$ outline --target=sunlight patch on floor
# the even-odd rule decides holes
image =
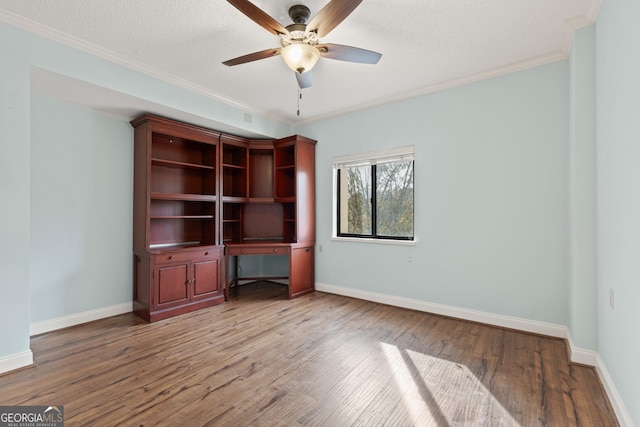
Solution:
[[[466,366],[409,350],[400,349],[390,344],[381,343],[382,348],[405,407],[415,426],[450,425],[481,425],[520,426],[517,422]]]

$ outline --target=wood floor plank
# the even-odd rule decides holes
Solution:
[[[0,405],[64,405],[67,425],[194,426],[373,426],[378,425],[497,426],[618,426],[614,414],[594,368],[568,363],[565,341],[340,296],[316,292],[294,300],[286,300],[286,286],[261,282],[240,287],[238,296],[221,305],[148,325],[130,313],[33,337],[31,343],[36,366],[0,376]]]

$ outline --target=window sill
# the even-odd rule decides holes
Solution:
[[[404,240],[382,239],[367,238],[351,237],[343,237],[333,236],[330,240],[348,242],[365,243],[384,244],[388,245],[409,246],[416,246],[416,240]]]

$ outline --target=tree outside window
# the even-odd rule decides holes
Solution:
[[[337,214],[338,222],[337,226],[338,236],[406,240],[413,240],[414,234],[414,173],[413,151],[410,160],[406,154],[400,160],[395,156],[391,158],[375,158],[366,162],[353,161],[337,166],[336,174],[338,193]]]

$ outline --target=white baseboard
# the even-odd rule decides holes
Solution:
[[[319,291],[351,297],[394,306],[457,318],[516,330],[567,339],[570,353],[570,358],[572,362],[595,367],[618,419],[622,427],[633,427],[634,424],[613,382],[597,352],[591,350],[579,348],[574,345],[569,329],[565,326],[478,311],[390,295],[326,284],[316,282],[315,289]]]
[[[596,370],[612,405],[621,427],[632,427],[635,425],[613,381],[604,363],[598,354],[596,357],[596,365],[595,363]]]
[[[33,365],[33,355],[30,349],[24,352],[11,355],[0,358],[0,374],[12,371],[21,368]]]
[[[570,330],[567,327],[567,334],[566,339],[568,343],[569,347],[570,355],[570,360],[575,363],[591,366],[597,366],[597,361],[598,353],[592,350],[585,349],[575,346],[572,337]]]
[[[561,338],[567,338],[567,330],[566,326],[489,313],[480,311],[467,309],[408,298],[337,286],[320,283],[316,283],[316,290],[385,304],[400,307],[477,322],[544,335]]]
[[[34,322],[30,324],[30,335],[32,336],[72,326],[97,320],[108,317],[131,312],[133,308],[132,302],[115,305],[65,316],[44,321]]]
[[[569,345],[570,357],[571,362],[592,366],[596,366],[597,352],[591,350],[579,348],[574,345],[570,332],[566,326],[502,315],[451,306],[384,294],[332,285],[316,283],[316,290],[405,308],[462,319],[512,329],[554,337],[566,339]]]
[[[134,305],[130,302],[70,315],[48,320],[30,323],[30,336],[36,335],[100,319],[130,312],[132,311]],[[24,367],[33,365],[33,353],[29,350],[24,352],[11,355],[0,358],[0,374],[18,369]]]

